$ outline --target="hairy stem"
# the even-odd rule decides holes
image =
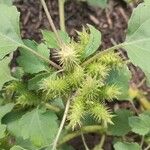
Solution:
[[[57,134],[53,144],[52,150],[56,150],[57,144],[61,133],[65,123],[69,109],[70,105],[71,98],[69,98],[66,104],[66,106],[63,118],[62,120]]]
[[[66,31],[65,24],[65,12],[64,8],[65,0],[60,0],[58,1],[59,3],[59,11],[60,23],[60,27],[62,31]]]
[[[61,38],[60,38],[54,23],[51,16],[50,12],[48,10],[47,6],[45,2],[45,0],[40,0],[45,12],[50,25],[52,29],[56,36],[57,40],[58,43],[61,48],[62,42]]]
[[[100,57],[101,55],[105,54],[110,51],[112,51],[118,48],[121,48],[123,45],[123,43],[116,45],[105,50],[99,52],[92,57],[87,60],[81,64],[81,66],[85,66],[89,64]]]
[[[52,61],[46,58],[35,51],[28,47],[24,45],[21,46],[21,47],[29,51],[41,59],[50,64],[55,68],[59,70],[61,69],[61,67]]]
[[[81,135],[81,131],[83,134],[93,133],[97,133],[102,134],[106,132],[106,129],[103,127],[98,125],[94,125],[92,126],[86,126],[77,131],[70,133],[63,137],[63,139],[58,143],[58,147],[59,146],[71,140],[76,137]]]
[[[144,149],[145,150],[149,150],[150,148],[150,144]]]
[[[102,149],[105,141],[106,136],[105,135],[104,133],[101,138],[101,139],[100,143],[99,148]]]
[[[86,141],[85,140],[84,134],[81,132],[81,136],[85,149],[86,150],[90,150],[87,145]]]
[[[53,111],[57,113],[61,111],[61,108],[60,108],[56,106],[54,106],[50,104],[46,103],[45,106],[46,108]]]
[[[142,149],[144,142],[145,137],[143,136],[142,136],[140,145],[141,149]]]

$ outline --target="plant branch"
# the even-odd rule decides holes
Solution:
[[[149,145],[143,150],[149,150],[150,149],[150,145]]]
[[[106,132],[106,129],[103,127],[98,125],[94,125],[92,126],[86,126],[77,131],[70,133],[63,137],[63,139],[58,143],[58,147],[59,146],[71,140],[76,137],[81,135],[81,131],[83,134],[94,133],[98,133],[102,134]]]
[[[66,105],[66,106],[63,118],[62,120],[57,134],[53,144],[52,150],[56,150],[57,144],[61,133],[65,123],[69,109],[70,105],[71,97],[70,97],[67,102]]]
[[[142,149],[144,142],[145,137],[143,136],[142,136],[140,145],[141,149]]]
[[[65,24],[65,14],[64,10],[65,12],[64,8],[65,0],[60,0],[58,1],[59,3],[59,11],[60,23],[60,27],[62,31],[66,31]]]
[[[81,136],[85,149],[86,150],[90,150],[87,145],[86,140],[85,142],[85,138],[82,132],[81,131]]]
[[[58,43],[61,48],[62,42],[62,41],[58,33],[54,23],[51,16],[50,12],[48,10],[47,6],[45,2],[45,0],[40,0],[45,12],[50,25],[52,29],[56,36],[57,40]]]
[[[60,108],[56,106],[54,106],[50,104],[46,103],[45,106],[46,108],[53,111],[57,113],[61,111],[61,108]]]
[[[105,50],[99,52],[92,57],[87,60],[80,65],[83,66],[81,67],[86,66],[92,62],[97,59],[102,55],[106,54],[107,52],[112,51],[116,49],[121,48],[123,45],[123,43],[116,45]]]
[[[101,150],[104,144],[105,140],[106,137],[104,133],[101,138],[100,144],[99,147]]]
[[[62,69],[61,67],[52,61],[46,58],[38,53],[32,49],[24,45],[21,45],[21,47],[29,51],[35,55],[36,56],[48,63],[50,64],[55,68],[59,70]]]

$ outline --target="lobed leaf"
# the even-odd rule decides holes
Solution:
[[[82,58],[83,57],[85,59],[91,55],[95,52],[96,52],[99,47],[101,44],[101,32],[99,31],[94,27],[92,25],[88,25],[90,32],[90,36],[89,41],[87,45],[84,50]]]
[[[140,135],[144,135],[143,136],[149,133],[150,131],[150,115],[144,114],[145,113],[141,114],[140,113],[139,117],[135,116],[129,118],[129,124],[132,129],[132,131]]]
[[[146,1],[146,2],[139,5],[134,11],[130,19],[128,26],[128,30],[126,39],[124,43],[123,42],[123,47],[127,50],[128,54],[129,57],[133,64],[141,68],[145,73],[147,77],[148,81],[150,81],[150,66],[149,62],[150,54],[150,32],[149,28],[150,24],[150,15],[149,2]]]
[[[116,142],[114,146],[115,150],[141,150],[140,146],[136,143],[132,143],[122,142],[117,142],[117,144]]]
[[[4,125],[0,124],[0,139],[1,139],[5,137],[6,125]]]
[[[37,73],[38,73],[42,71],[48,71],[49,67],[49,65],[48,64],[44,62],[36,56],[31,54],[32,53],[28,51],[23,48],[19,48],[21,56],[20,55],[17,59],[17,61],[20,67],[22,67],[26,73],[32,73],[30,74]],[[36,42],[29,40],[25,40],[24,42],[26,46],[30,47],[31,48],[38,53],[48,59],[49,59],[49,51],[46,45],[42,43],[38,45]]]
[[[45,40],[46,45],[50,48],[59,48],[59,47],[55,34],[53,32],[45,30],[42,31],[44,42]],[[64,43],[70,43],[70,39],[69,35],[65,32],[61,31],[58,31],[58,33],[61,39]]]
[[[104,8],[107,6],[107,0],[85,0],[91,5],[96,6]]]
[[[19,21],[20,14],[17,10],[16,7],[10,7],[6,5],[0,5],[0,59],[1,59],[6,55],[14,51],[20,46],[22,45],[22,41],[20,36]]]
[[[14,79],[11,75],[10,71],[9,64],[11,60],[11,57],[7,57],[2,60],[0,60],[0,91],[5,83]]]
[[[118,95],[118,100],[129,100],[129,82],[131,78],[131,74],[128,68],[126,67],[128,66],[123,66],[122,68],[113,70],[111,71],[107,79],[107,84],[114,84],[120,88],[121,95],[119,97]]]
[[[14,146],[9,150],[28,150],[26,149],[25,149],[19,146]]]
[[[34,145],[38,147],[46,146],[53,142],[53,140],[56,135],[58,127],[57,122],[57,117],[54,113],[49,111],[45,112],[39,109],[35,109],[32,111],[27,113],[21,118],[20,123],[21,134],[24,140],[25,139],[29,139],[32,143]]]
[[[0,4],[5,4],[9,6],[13,5],[12,4],[12,0],[0,0]]]
[[[128,118],[132,116],[132,112],[128,110],[122,109],[118,110],[115,112],[113,119],[112,117],[112,122],[114,123],[113,125],[109,125],[108,130],[109,134],[115,136],[123,136],[127,134],[131,129],[131,127],[129,125]]]

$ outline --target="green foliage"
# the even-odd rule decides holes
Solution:
[[[44,41],[48,47],[49,48],[59,48],[58,42],[56,37],[54,33],[50,31],[44,30],[43,29],[42,33]],[[62,31],[58,31],[58,33],[62,41],[67,44],[68,43],[70,43],[70,38],[67,33]]]
[[[6,125],[2,124],[2,118],[13,109],[14,105],[15,104],[10,103],[3,106],[0,106],[0,139],[1,139],[5,137],[6,129]]]
[[[128,118],[132,116],[132,112],[128,110],[122,109],[116,111],[112,120],[112,123],[113,121],[114,125],[109,125],[108,130],[109,134],[111,135],[118,136],[122,136],[126,135],[130,130],[131,132],[131,127],[129,125]]]
[[[12,57],[8,57],[4,58],[4,59],[0,61],[0,67],[1,65],[0,72],[0,91],[5,83],[10,81],[14,79],[11,75],[9,65],[11,58]]]
[[[115,150],[141,150],[140,146],[136,143],[129,143],[123,142],[125,143],[119,142],[117,142],[117,144],[116,142],[114,146]]]
[[[22,41],[20,37],[19,20],[20,13],[19,13],[15,7],[11,7],[4,5],[0,5],[0,37],[0,44],[1,42],[0,51],[0,59],[1,59],[6,55],[13,51],[15,51],[20,45],[21,47]]]
[[[90,5],[98,7],[105,8],[107,5],[107,0],[79,0],[82,1],[87,1]]]
[[[120,90],[121,94],[117,96],[119,97],[116,97],[120,100],[129,100],[129,82],[131,78],[131,73],[130,73],[128,68],[126,67],[128,66],[122,66],[122,67],[116,70],[116,69],[111,71],[110,74],[107,79],[108,84],[114,84],[119,87],[120,87]]]
[[[14,146],[9,150],[27,150],[19,146]]]
[[[145,135],[149,133],[150,131],[150,115],[143,113],[144,114],[140,114],[139,117],[135,116],[129,118],[129,124],[131,127],[133,132],[134,132],[140,135]]]
[[[45,150],[52,149],[55,136],[57,135],[59,123],[61,122],[66,102],[70,101],[70,105],[66,108],[63,120],[67,119],[63,131],[64,137],[59,139],[60,141],[56,144],[60,144],[58,150],[72,150],[73,148],[67,145],[61,145],[61,142],[64,143],[76,136],[81,134],[81,130],[86,133],[91,132],[102,133],[109,135],[116,136],[117,140],[122,136],[126,136],[126,142],[117,142],[114,146],[115,150],[140,150],[138,143],[128,143],[128,133],[134,133],[138,136],[148,136],[150,129],[150,116],[148,111],[135,116],[130,110],[119,109],[114,114],[107,104],[111,102],[110,106],[114,105],[113,100],[130,100],[129,94],[131,74],[125,62],[113,49],[122,48],[126,49],[130,60],[144,71],[148,80],[150,71],[149,62],[150,35],[149,28],[150,22],[149,1],[146,0],[136,8],[133,13],[130,20],[125,42],[103,51],[97,52],[102,42],[101,32],[91,25],[84,26],[81,32],[77,31],[77,35],[76,39],[70,38],[66,32],[58,31],[59,41],[55,33],[45,30],[42,31],[43,37],[43,42],[39,44],[31,40],[26,40],[22,41],[20,34],[19,23],[19,18],[20,14],[14,6],[9,6],[3,4],[10,1],[0,1],[0,89],[0,145],[3,149],[20,150],[35,150],[40,149]],[[17,65],[14,69],[10,67],[13,53],[18,47],[20,55],[17,58]],[[104,7],[107,1],[96,1],[87,0],[90,4]],[[133,137],[132,142],[136,141]],[[142,146],[145,148],[146,143]],[[67,115],[67,109],[69,113]]]
[[[91,55],[95,52],[96,52],[99,47],[101,44],[101,33],[96,29],[92,26],[91,25],[87,25],[88,27],[88,29],[85,29],[83,26],[83,31],[81,32],[77,32],[79,37],[78,36],[79,40],[77,43],[73,42],[74,47],[77,52],[78,55],[79,53],[80,58],[85,59]]]
[[[13,5],[12,4],[12,0],[0,0],[0,4],[5,4],[9,6]]]
[[[56,120],[57,120],[57,116],[52,112],[48,111],[45,112],[45,111],[38,109],[36,109],[29,112],[22,116],[22,117],[19,123],[20,124],[20,128],[19,131],[21,128],[21,135],[23,138],[24,139],[29,139],[33,144],[34,145],[40,148],[41,147],[47,145],[52,142],[54,137],[57,132],[58,126]]]
[[[23,68],[26,73],[32,73],[30,74],[37,73],[43,71],[48,71],[49,69],[48,64],[44,62],[38,58],[34,55],[31,55],[31,53],[22,48],[20,51],[21,57],[20,55],[17,59],[18,64]],[[24,41],[25,44],[26,45],[34,50],[39,54],[47,58],[48,60],[49,58],[49,51],[47,47],[47,46],[42,43],[38,45],[36,42],[28,40]]]
[[[149,50],[150,46],[150,33],[149,29],[150,21],[150,16],[149,3],[142,3],[135,9],[131,17],[129,22],[128,29],[127,37],[125,43],[123,43],[124,48],[127,50],[128,54],[128,55],[131,60],[135,65],[140,67],[145,73],[149,82],[150,79],[150,75],[149,77],[150,69],[150,65],[147,63],[144,62],[149,62],[149,58],[150,54]]]

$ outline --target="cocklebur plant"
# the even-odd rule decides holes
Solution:
[[[74,148],[65,143],[77,136],[81,135],[86,149],[87,147],[83,134],[92,133],[97,133],[101,135],[101,139],[100,144],[96,145],[94,149],[102,149],[106,135],[117,137],[114,146],[115,150],[132,150],[149,149],[150,116],[148,110],[149,107],[144,107],[138,111],[134,105],[133,99],[138,99],[148,106],[149,102],[146,100],[146,96],[138,89],[134,90],[128,85],[131,78],[131,74],[127,66],[127,62],[123,60],[115,50],[123,47],[127,52],[130,60],[133,64],[141,68],[144,72],[146,76],[147,82],[149,85],[149,74],[150,70],[149,63],[150,34],[149,30],[150,20],[150,3],[148,0],[142,3],[134,10],[128,25],[127,38],[124,42],[102,51],[97,51],[101,44],[101,33],[94,27],[90,25],[85,26],[81,32],[77,31],[77,40],[72,39],[65,31],[61,21],[61,30],[56,30],[50,14],[44,0],[40,0],[43,6],[53,31],[42,30],[43,38],[42,43],[37,43],[32,40],[22,40],[20,35],[19,22],[19,13],[15,7],[10,5],[9,1],[0,1],[0,67],[0,117],[1,121],[0,126],[0,148],[5,149],[18,150],[37,150],[41,149],[48,150],[71,150]],[[121,109],[114,112],[108,104],[114,100],[129,100],[135,111]],[[9,67],[12,59],[12,54],[17,48],[20,54],[16,59],[18,65],[14,68]],[[142,138],[140,147],[134,135]],[[130,136],[133,142],[130,142],[128,133],[132,133],[134,137]],[[51,61],[52,56],[56,62]],[[65,114],[62,116],[62,111]],[[126,137],[121,139],[120,137]]]

